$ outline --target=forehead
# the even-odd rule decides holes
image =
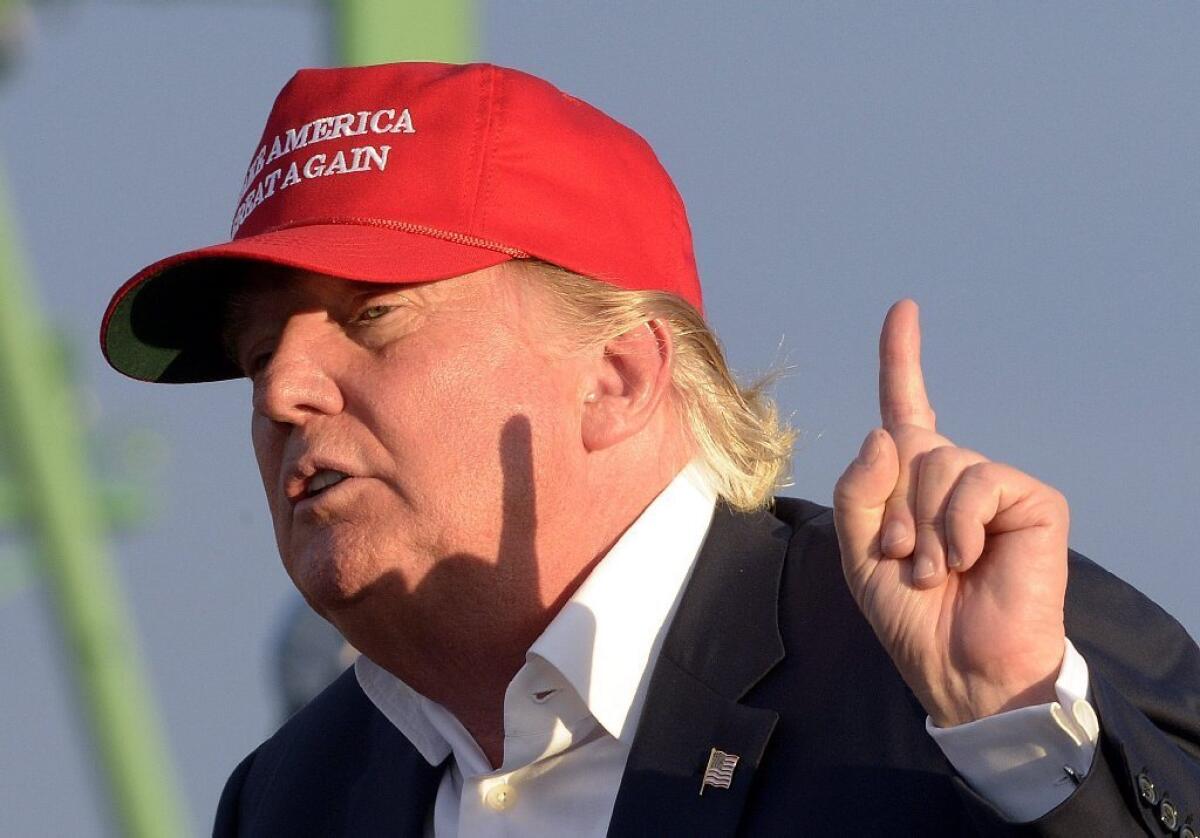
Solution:
[[[417,283],[384,283],[359,281],[273,265],[246,264],[239,267],[228,276],[224,293],[223,330],[227,345],[254,326],[267,326],[300,311],[327,310],[334,313],[370,302],[374,297],[398,294],[408,303],[425,309],[450,310],[481,314],[485,311],[495,314],[509,312],[525,321],[531,301],[530,283],[524,281],[523,267],[504,264],[459,276]]]

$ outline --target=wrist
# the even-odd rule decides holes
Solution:
[[[1048,704],[1057,701],[1055,686],[1061,664],[1061,659],[1053,670],[1034,681],[1011,681],[999,682],[989,679],[964,678],[956,696],[946,696],[926,708],[933,724],[940,728],[948,728],[1024,707]]]

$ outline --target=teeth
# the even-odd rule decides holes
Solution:
[[[324,469],[317,472],[311,479],[308,486],[308,495],[312,496],[336,484],[347,477],[347,475],[338,471]]]

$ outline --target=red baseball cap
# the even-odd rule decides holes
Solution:
[[[100,338],[105,357],[117,371],[137,379],[161,382],[215,381],[242,376],[221,345],[223,302],[234,262],[270,263],[353,280],[386,283],[422,282],[461,275],[512,259],[536,258],[625,289],[673,292],[701,310],[702,298],[684,206],[675,186],[643,138],[593,107],[526,73],[486,64],[400,63],[357,68],[301,70],[278,95],[241,187],[229,241],[168,257],[140,271],[115,293],[104,316]]]

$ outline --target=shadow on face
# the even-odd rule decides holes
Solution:
[[[498,444],[502,478],[502,529],[495,557],[458,553],[440,559],[416,586],[411,588],[399,571],[386,572],[363,589],[353,602],[324,613],[362,651],[393,672],[402,673],[411,686],[437,700],[438,684],[413,682],[421,672],[432,668],[489,671],[501,667],[515,672],[524,661],[524,653],[595,565],[587,564],[554,602],[543,604],[540,598],[540,566],[536,548],[537,509],[531,424],[527,416],[515,415],[502,428]],[[440,657],[442,649],[454,649],[459,660],[449,662]]]

